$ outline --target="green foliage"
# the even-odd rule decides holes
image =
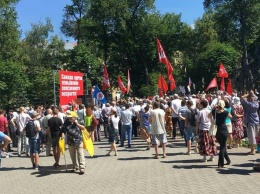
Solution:
[[[6,62],[0,62],[0,75],[1,79],[0,84],[0,96],[1,94],[0,103],[3,108],[8,109],[12,107],[17,107],[23,104],[27,104],[28,100],[26,90],[27,92],[27,88],[31,85],[24,70],[24,67],[20,64],[9,61],[4,61]]]
[[[229,44],[221,43],[217,42],[209,44],[207,49],[203,52],[198,55],[197,65],[196,66],[193,70],[194,73],[190,72],[191,76],[195,78],[193,79],[195,83],[200,83],[201,87],[204,83],[201,83],[201,78],[204,77],[205,86],[217,75],[219,67],[219,64],[222,62],[224,65],[231,78],[233,77],[236,70],[240,66],[239,61],[240,53]],[[203,88],[199,88],[202,89],[203,91]]]

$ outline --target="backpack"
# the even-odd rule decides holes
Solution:
[[[35,137],[37,132],[35,128],[34,120],[29,120],[27,124],[26,125],[25,129],[26,135],[27,138],[31,138]]]
[[[189,124],[192,126],[196,126],[196,120],[195,116],[197,115],[197,110],[196,109],[192,110],[194,109],[189,109],[191,112],[191,117],[189,119]]]

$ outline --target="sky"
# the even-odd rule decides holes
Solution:
[[[36,24],[40,22],[45,23],[45,18],[50,17],[54,28],[54,34],[57,35],[63,39],[69,39],[62,34],[60,29],[62,18],[63,13],[63,9],[66,4],[71,4],[71,0],[20,0],[16,7],[18,14],[18,22],[20,25],[20,30],[22,30],[22,37],[24,37],[25,32],[31,30],[31,23]],[[202,16],[203,12],[204,12],[203,7],[203,0],[155,0],[155,5],[157,10],[159,10],[161,14],[167,13],[171,13],[180,14],[181,12],[182,17],[182,21],[187,23],[192,26],[195,20]]]

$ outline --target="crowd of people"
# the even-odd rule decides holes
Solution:
[[[82,130],[87,130],[90,135],[92,142],[99,141],[108,141],[110,145],[109,152],[105,155],[110,156],[112,152],[118,157],[117,144],[121,147],[125,147],[126,142],[128,148],[132,148],[132,138],[138,136],[141,129],[146,132],[145,140],[147,144],[147,150],[154,146],[155,155],[152,159],[158,159],[160,154],[158,148],[162,146],[162,158],[167,157],[166,146],[168,138],[176,139],[179,133],[187,148],[186,155],[192,155],[192,143],[194,146],[194,152],[202,156],[201,162],[213,161],[218,152],[218,168],[224,168],[232,163],[230,158],[227,149],[237,148],[242,146],[242,139],[247,138],[250,149],[249,155],[254,155],[257,151],[255,148],[258,142],[258,137],[260,137],[259,126],[259,105],[258,98],[252,90],[247,94],[238,97],[236,90],[231,96],[225,93],[217,94],[200,94],[180,97],[177,93],[172,96],[168,96],[148,98],[143,99],[131,98],[93,106],[85,106],[82,104],[77,107],[72,106],[65,112],[59,107],[54,106],[45,108],[41,105],[35,109],[31,106],[27,109],[21,106],[18,112],[12,111],[7,114],[2,110],[0,110],[0,141],[3,142],[0,146],[0,150],[5,153],[5,157],[9,158],[9,153],[13,147],[17,147],[17,156],[20,158],[22,153],[31,158],[32,166],[35,170],[39,168],[39,154],[44,151],[47,156],[54,156],[54,167],[59,168],[60,153],[59,144],[59,138],[65,138],[71,158],[73,166],[72,172],[78,172],[83,175],[85,171],[85,160],[83,146]],[[32,123],[35,133],[28,135],[31,127],[28,123]],[[260,171],[260,163],[254,167],[254,170]],[[101,135],[101,125],[103,125],[103,132]],[[219,143],[219,151],[216,150]],[[214,133],[214,126],[216,126],[216,130]],[[12,147],[9,145],[12,141]]]

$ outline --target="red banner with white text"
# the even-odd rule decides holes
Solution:
[[[61,70],[59,71],[60,87],[60,105],[67,105],[68,103],[72,103],[72,101],[77,99],[77,96],[82,95],[83,95],[84,91],[83,86],[83,73],[77,72],[65,71]]]

